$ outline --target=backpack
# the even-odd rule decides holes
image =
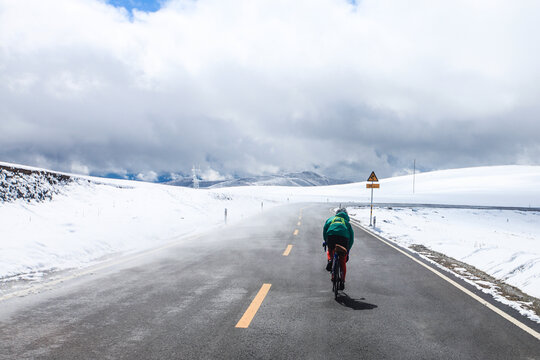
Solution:
[[[346,220],[343,218],[338,216],[334,216],[328,228],[329,231],[344,230],[348,230]]]

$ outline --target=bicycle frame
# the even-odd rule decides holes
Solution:
[[[332,289],[334,293],[335,297],[335,299],[337,299],[339,287],[342,277],[342,271],[339,260],[339,255],[337,251],[334,251],[334,253],[332,265]]]

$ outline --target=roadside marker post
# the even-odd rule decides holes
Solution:
[[[366,184],[366,188],[370,188],[371,190],[371,196],[370,215],[370,225],[368,226],[373,226],[372,220],[373,216],[373,189],[376,188],[380,188],[380,184],[376,184],[374,183],[379,181],[374,171],[372,171],[367,181],[371,181],[371,184]]]

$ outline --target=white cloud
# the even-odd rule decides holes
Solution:
[[[57,167],[67,169],[74,160],[94,171],[121,168],[136,173],[149,168],[159,171],[188,171],[194,162],[209,167],[222,174],[310,169],[314,164],[334,177],[351,176],[359,169],[379,168],[388,175],[407,167],[412,157],[421,158],[427,168],[481,164],[522,162],[537,163],[538,125],[540,86],[540,46],[534,35],[540,33],[540,4],[535,2],[479,1],[398,1],[364,0],[355,6],[344,0],[277,1],[229,0],[167,1],[157,13],[134,12],[131,20],[126,11],[97,0],[0,1],[0,125],[1,157],[5,160],[34,162],[43,157]],[[347,158],[337,165],[330,154],[337,149]]]
[[[71,165],[70,173],[71,172],[77,174],[85,175],[89,175],[90,173],[88,167],[78,162],[73,162]]]
[[[169,173],[169,178],[170,176],[171,181],[174,181],[179,179],[183,177],[182,176],[176,173],[171,173],[173,172]]]
[[[222,175],[217,171],[212,169],[212,168],[208,168],[204,170],[200,175],[203,180],[212,181],[224,180],[227,178],[226,177]]]
[[[146,172],[142,172],[138,174],[137,173],[136,179],[139,180],[149,182],[156,182],[158,179],[158,175],[156,172],[152,171],[148,171]]]

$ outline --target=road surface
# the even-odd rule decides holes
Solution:
[[[329,205],[305,204],[269,209],[243,221],[186,241],[182,239],[161,249],[111,260],[77,276],[67,273],[63,281],[56,280],[49,288],[20,297],[0,298],[0,359],[330,359],[540,359],[540,341],[416,262],[377,239],[355,227],[356,238],[348,266],[346,289],[336,302],[333,297],[329,275],[324,269],[326,261],[321,246],[323,221],[331,215]],[[243,316],[247,316],[248,327],[236,327]],[[259,308],[254,300],[265,286],[267,292],[258,296]]]

